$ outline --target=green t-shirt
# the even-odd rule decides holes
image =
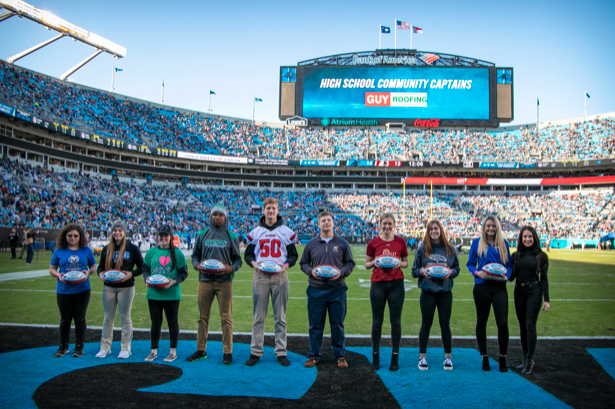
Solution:
[[[152,247],[147,253],[144,259],[144,264],[150,267],[151,271],[151,275],[159,274],[167,277],[172,280],[176,278],[178,274],[178,270],[187,265],[184,255],[179,249],[175,248],[175,253],[176,263],[175,268],[171,270],[172,262],[169,249],[161,249],[157,247]],[[159,289],[148,287],[146,298],[148,299],[164,301],[181,300],[180,285],[179,283],[167,289]]]

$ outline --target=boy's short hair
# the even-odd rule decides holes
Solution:
[[[324,211],[319,213],[317,219],[319,223],[322,217],[324,217],[328,216],[332,218],[330,219],[333,219],[333,216],[328,211]]]
[[[266,205],[272,204],[278,207],[278,200],[273,197],[270,197],[266,198],[263,204],[263,210],[268,206]]]

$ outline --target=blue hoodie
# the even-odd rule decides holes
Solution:
[[[478,238],[473,240],[469,254],[469,258],[466,265],[471,274],[474,276],[475,284],[482,284],[490,280],[479,279],[476,275],[476,271],[482,271],[482,269],[486,264],[495,263],[501,264],[505,266],[507,270],[506,276],[509,280],[512,270],[512,265],[508,242],[504,240],[508,256],[508,260],[505,265],[501,260],[498,248],[488,245],[488,250],[485,256],[478,258],[477,252],[480,239]]]

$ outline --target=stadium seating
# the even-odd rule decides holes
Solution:
[[[611,118],[535,129],[522,128],[513,131],[447,130],[410,130],[387,132],[381,129],[290,129],[286,132],[280,127],[253,125],[247,121],[214,118],[200,112],[165,109],[142,101],[119,97],[109,92],[63,83],[58,80],[26,70],[18,69],[0,61],[0,101],[28,112],[84,131],[133,143],[154,141],[163,148],[203,153],[235,156],[298,159],[332,158],[340,160],[367,158],[371,154],[379,159],[411,159],[418,154],[422,160],[458,162],[471,160],[484,161],[509,161],[532,162],[542,158],[550,160],[606,158],[615,154],[615,120]]]
[[[148,184],[138,180],[124,181],[105,176],[91,176],[86,173],[62,172],[35,167],[23,162],[12,162],[5,156],[0,167],[2,202],[0,217],[0,226],[58,228],[70,221],[82,224],[89,230],[108,230],[115,219],[124,219],[131,230],[147,234],[154,232],[160,224],[171,224],[176,231],[194,234],[202,228],[214,203],[224,202],[230,211],[231,230],[244,237],[258,222],[261,216],[260,207],[266,197],[275,197],[287,224],[300,235],[313,237],[318,231],[316,216],[321,208],[333,212],[336,222],[336,231],[339,235],[370,237],[377,231],[378,216],[384,212],[391,212],[396,215],[398,227],[404,225],[411,235],[420,235],[429,217],[431,199],[427,193],[407,193],[405,213],[403,209],[403,197],[400,193],[371,191],[328,192],[324,190],[309,190],[305,191],[226,188],[202,185]],[[449,236],[454,238],[475,237],[482,219],[486,214],[498,214],[506,237],[516,237],[520,227],[526,224],[534,226],[542,237],[585,239],[596,239],[614,230],[613,189],[603,189],[598,191],[577,191],[525,194],[435,193],[433,199],[433,217],[442,220]]]

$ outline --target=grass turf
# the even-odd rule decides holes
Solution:
[[[550,261],[549,273],[551,310],[540,315],[538,322],[538,333],[542,336],[615,336],[615,252],[553,250],[549,253]],[[55,280],[51,277],[0,281],[0,322],[56,325],[59,321],[55,292]],[[363,268],[365,247],[352,246],[357,267],[348,279],[348,310],[345,322],[346,334],[370,335],[371,328],[371,312],[369,298],[369,282],[371,273]],[[460,255],[461,273],[455,281],[453,310],[450,327],[454,336],[473,336],[476,316],[472,295],[473,281],[465,266],[467,255]],[[307,278],[296,265],[289,270],[290,294],[287,310],[288,334],[304,334],[308,332],[306,288]],[[234,284],[233,323],[235,332],[251,332],[252,316],[252,302],[251,291],[252,271],[244,265],[236,274]],[[417,280],[411,277],[410,270],[405,269],[407,290],[402,321],[403,335],[417,336],[421,323],[419,303],[420,290],[415,288]],[[182,300],[180,310],[180,328],[184,330],[196,330],[199,315],[196,296],[198,283],[196,272],[191,269],[188,280],[182,284]],[[38,253],[38,263],[25,267],[25,260],[10,260],[10,253],[0,253],[0,278],[5,273],[48,269],[51,253],[47,251]],[[138,328],[149,328],[150,322],[143,280],[138,278],[132,312],[133,327]],[[92,294],[87,315],[88,325],[102,326],[103,310],[101,295],[103,284],[97,277],[91,277]],[[513,301],[513,286],[509,284],[509,327],[512,337],[519,334]],[[210,331],[220,331],[220,323],[217,304],[213,304]],[[270,307],[266,324],[266,332],[273,332],[273,317]],[[494,317],[489,320],[488,335],[496,335]],[[440,330],[436,318],[430,334],[438,335]],[[390,334],[390,327],[386,321],[386,312],[383,334]],[[118,315],[115,327],[120,327]],[[411,253],[408,261],[414,260]],[[301,256],[303,246],[298,249]]]

